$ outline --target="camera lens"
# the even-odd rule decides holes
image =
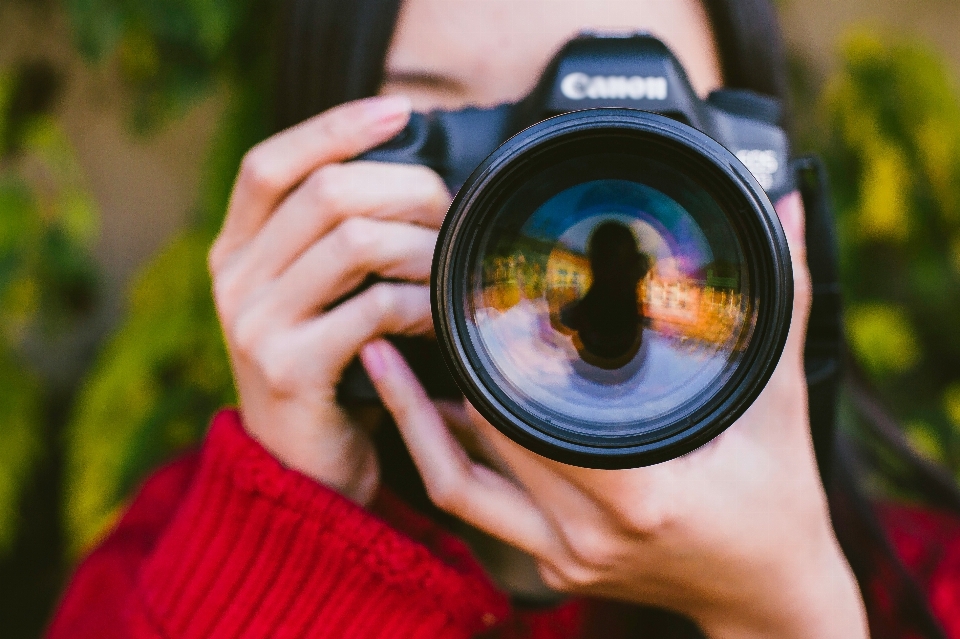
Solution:
[[[793,288],[786,242],[768,199],[746,169],[727,150],[696,130],[662,117],[638,111],[602,109],[558,116],[519,134],[487,160],[460,191],[442,230],[434,266],[434,312],[444,358],[467,397],[490,422],[518,442],[547,457],[582,466],[613,468],[646,465],[684,454],[718,434],[746,409],[766,383],[781,353],[789,325]]]

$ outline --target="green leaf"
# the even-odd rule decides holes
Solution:
[[[276,13],[277,4],[256,0],[67,0],[74,32],[81,49],[93,60],[101,62],[116,60],[116,66],[133,95],[131,121],[136,131],[149,132],[182,113],[221,82],[227,74],[244,73],[240,60],[252,48],[265,51],[266,30],[263,25]]]
[[[847,322],[849,332],[855,352],[874,374],[881,375],[908,370],[919,361],[920,353],[915,334],[909,320],[903,310],[892,306],[881,304],[855,304],[849,309]]]
[[[838,220],[844,293],[849,309],[846,320],[848,339],[855,356],[904,424],[925,424],[924,428],[908,427],[906,433],[929,453],[936,449],[955,472],[960,471],[960,441],[947,399],[960,361],[960,333],[955,329],[960,315],[960,92],[942,54],[916,39],[889,37],[862,29],[848,33],[842,46],[840,71],[831,79],[820,103],[821,115],[804,137],[817,144],[829,167]]]
[[[65,522],[70,553],[74,557],[98,538],[145,475],[158,464],[201,438],[214,411],[235,401],[232,376],[212,298],[205,257],[221,223],[242,154],[267,134],[269,92],[264,90],[271,69],[269,64],[242,67],[238,62],[263,34],[262,23],[269,11],[251,13],[252,1],[201,0],[185,5],[159,0],[134,6],[123,3],[129,21],[124,31],[144,34],[143,48],[154,47],[159,54],[159,67],[142,62],[143,76],[134,83],[136,117],[150,127],[156,114],[171,113],[178,101],[187,101],[216,77],[230,79],[227,105],[207,160],[197,221],[142,267],[130,291],[129,303],[119,326],[99,354],[93,368],[88,372],[66,431]]]
[[[210,239],[195,231],[182,235],[147,266],[132,289],[129,314],[120,330],[111,338],[79,396],[76,413],[67,430],[67,503],[66,520],[73,552],[78,553],[98,537],[129,490],[146,472],[181,446],[199,440],[213,411],[233,400],[231,373],[211,300],[205,261]],[[184,438],[182,432],[170,438],[169,426],[178,419],[194,425],[190,438]]]
[[[15,151],[9,148],[0,166],[0,554],[8,550],[16,537],[21,495],[41,454],[48,417],[47,393],[43,380],[31,365],[25,346],[27,339],[57,337],[75,328],[90,307],[77,304],[78,297],[90,298],[96,285],[95,269],[89,251],[96,238],[98,215],[92,200],[83,188],[83,177],[71,145],[57,122],[49,116],[27,112],[18,118]],[[0,70],[0,135],[8,135],[3,133],[9,104],[16,101],[11,93],[19,89],[5,80],[13,75]]]

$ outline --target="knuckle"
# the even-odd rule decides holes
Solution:
[[[234,355],[240,357],[255,369],[267,388],[275,394],[286,394],[293,389],[302,373],[298,368],[294,352],[289,348],[284,348],[282,342],[269,334],[264,329],[265,324],[262,319],[252,314],[247,314],[233,324],[233,347]]]
[[[354,258],[363,261],[375,244],[375,235],[372,223],[362,218],[349,218],[339,225],[337,231],[337,239],[343,251]]]
[[[223,303],[227,301],[230,295],[230,287],[228,283],[229,278],[224,274],[219,274],[212,277],[211,283],[214,300],[218,307]]]
[[[397,314],[399,303],[398,294],[395,286],[382,282],[374,285],[366,292],[367,301],[371,312],[374,316],[382,318],[392,318]]]
[[[222,269],[226,260],[226,246],[222,236],[218,236],[211,246],[207,256],[207,263],[208,271],[212,276],[216,276]]]
[[[656,536],[661,534],[672,526],[674,518],[671,512],[664,504],[646,500],[642,500],[620,511],[616,515],[618,524],[629,534],[639,536]]]
[[[240,166],[239,181],[255,192],[260,193],[272,193],[280,189],[280,180],[274,167],[274,163],[267,158],[262,146],[256,146],[245,155]]]
[[[537,565],[538,572],[541,579],[546,586],[552,590],[562,592],[568,590],[568,585],[560,571],[553,566],[542,562]]]
[[[405,181],[406,188],[410,189],[414,195],[421,215],[427,216],[423,221],[428,222],[430,226],[439,225],[450,204],[451,196],[444,181],[435,171],[423,166],[409,167],[412,172]]]
[[[447,473],[436,478],[427,485],[427,492],[430,499],[437,507],[446,512],[453,514],[457,514],[461,501],[462,478],[459,474],[453,473]]]
[[[615,544],[608,532],[593,525],[585,525],[566,532],[570,554],[574,564],[590,571],[607,567],[613,563],[616,557]]]
[[[566,592],[582,592],[588,590],[599,582],[597,573],[574,560],[566,560],[545,570],[541,568],[540,573],[546,585],[555,590]]]
[[[344,137],[344,128],[351,125],[352,121],[344,116],[345,107],[348,108],[348,105],[338,105],[320,114],[316,120],[316,129],[318,137],[330,140],[335,140]]]
[[[228,332],[229,341],[233,344],[234,352],[248,361],[257,361],[263,337],[263,333],[259,321],[248,313],[242,315],[231,323]]]
[[[240,294],[235,276],[231,277],[229,273],[223,273],[213,278],[212,285],[212,289],[215,306],[221,318],[228,319],[233,316],[234,310],[237,307]]]
[[[258,360],[259,367],[263,378],[270,390],[277,394],[287,394],[294,388],[302,373],[296,363],[294,358],[285,353],[283,349],[262,348]]]
[[[420,166],[420,169],[422,177],[419,182],[421,185],[426,199],[437,202],[446,202],[449,198],[449,193],[445,183],[438,173],[428,168]]]
[[[340,206],[344,198],[345,186],[344,166],[337,164],[330,164],[318,170],[311,176],[309,188],[312,196],[320,207],[329,208],[336,208]]]

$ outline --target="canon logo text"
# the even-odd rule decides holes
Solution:
[[[562,94],[567,98],[572,100],[593,99],[633,99],[666,100],[668,93],[668,86],[667,79],[663,77],[619,76],[592,76],[579,72],[567,74],[563,79],[560,86]]]

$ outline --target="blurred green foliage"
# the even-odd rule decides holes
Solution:
[[[205,169],[203,195],[192,224],[142,267],[130,291],[128,309],[86,375],[64,434],[64,523],[70,555],[75,556],[100,535],[142,477],[158,463],[200,439],[214,410],[235,400],[225,349],[211,302],[205,255],[222,219],[235,172],[244,151],[269,133],[270,55],[277,4],[259,0],[64,0],[79,49],[93,61],[115,70],[129,87],[131,125],[145,133],[179,117],[199,99],[217,91],[226,105]],[[960,470],[960,203],[960,96],[938,56],[914,43],[885,44],[870,34],[856,33],[845,41],[840,72],[833,78],[815,109],[813,145],[828,161],[838,206],[849,337],[856,357],[898,413],[917,449]],[[97,225],[94,210],[83,191],[69,146],[50,117],[16,118],[17,77],[0,73],[0,314],[0,552],[14,534],[17,494],[42,450],[44,380],[31,369],[23,347],[36,331],[65,331],[77,322],[93,295],[95,277],[86,252]]]
[[[259,68],[264,54],[263,37],[269,31],[275,6],[262,0],[64,0],[72,23],[78,48],[91,59],[111,64],[119,71],[130,88],[133,99],[132,120],[138,129],[149,129],[180,113],[187,107],[216,87],[219,80],[239,80],[243,68]]]
[[[828,86],[821,103],[821,151],[828,160],[838,212],[849,342],[858,361],[905,425],[907,434],[919,452],[948,464],[956,474],[960,469],[960,217],[960,92],[938,54],[913,41],[884,44],[877,36],[858,31],[846,38],[842,51],[842,69]]]
[[[249,2],[225,3],[207,0],[180,3],[91,0],[69,0],[81,49],[117,66],[134,94],[133,123],[147,129],[178,115],[194,99],[214,86],[229,93],[229,106],[209,159],[203,202],[194,224],[144,267],[132,290],[127,317],[106,345],[86,381],[67,432],[66,523],[71,549],[76,553],[97,537],[135,483],[158,462],[201,437],[212,411],[234,399],[228,365],[210,299],[204,256],[223,215],[235,170],[244,150],[266,134],[267,59],[262,16],[270,12]],[[856,356],[897,410],[918,450],[960,468],[960,336],[954,329],[960,308],[960,101],[938,56],[914,44],[885,45],[870,35],[854,34],[842,50],[843,65],[820,104],[818,145],[831,170],[839,213],[850,340]]]
[[[48,340],[74,328],[88,316],[94,301],[96,277],[90,250],[97,233],[98,217],[92,201],[84,188],[81,172],[66,137],[53,118],[44,112],[45,98],[35,90],[52,79],[50,68],[37,64],[25,64],[14,69],[0,70],[0,257],[0,553],[9,548],[16,536],[20,496],[42,451],[46,426],[47,395],[43,377],[31,361],[29,345],[38,340]]]
[[[38,355],[87,325],[96,306],[97,274],[91,254],[99,219],[72,148],[54,113],[60,72],[46,62],[28,61],[0,69],[0,557],[23,544],[37,515],[23,516],[24,497],[37,477],[48,471],[63,492],[62,524],[68,556],[75,558],[101,535],[140,481],[158,464],[201,439],[213,412],[235,400],[227,357],[211,300],[205,254],[221,223],[242,153],[269,133],[273,35],[279,4],[261,0],[63,0],[58,6],[68,15],[79,51],[126,82],[131,128],[145,135],[182,116],[196,102],[216,92],[224,109],[204,169],[202,195],[189,226],[141,268],[130,289],[126,311],[84,375],[79,389],[62,389]],[[840,67],[821,97],[797,104],[810,149],[824,154],[830,169],[839,216],[848,331],[854,355],[897,414],[916,450],[960,472],[960,199],[960,92],[937,54],[919,44],[858,32],[845,39]],[[41,553],[58,553],[61,540],[55,535],[37,542]],[[56,597],[54,578],[39,597]],[[71,401],[65,428],[61,404]],[[5,596],[12,610],[23,601]]]
[[[105,345],[81,388],[65,437],[65,522],[69,553],[75,556],[99,537],[125,499],[150,469],[201,438],[214,411],[235,401],[229,365],[212,301],[205,256],[221,222],[237,168],[244,152],[268,133],[267,104],[271,63],[266,35],[271,33],[272,5],[252,0],[195,0],[188,2],[105,0],[68,0],[81,48],[103,63],[116,63],[133,97],[133,125],[146,130],[178,116],[195,100],[214,89],[225,94],[226,107],[206,165],[202,198],[193,223],[141,269],[131,289],[126,316]]]

